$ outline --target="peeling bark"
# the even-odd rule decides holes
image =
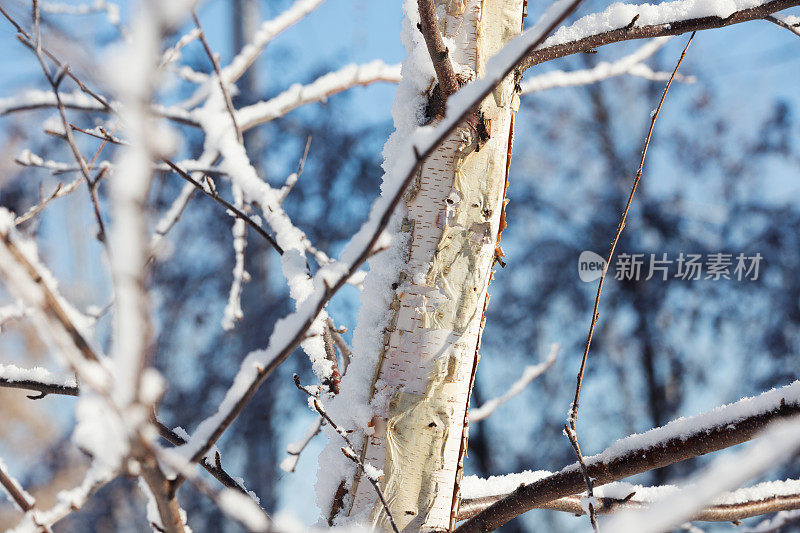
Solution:
[[[467,435],[466,412],[473,380],[487,294],[501,227],[514,111],[518,103],[513,76],[508,78],[486,99],[474,116],[459,127],[425,162],[406,198],[407,216],[402,229],[410,233],[407,265],[398,277],[392,324],[387,330],[372,389],[372,399],[379,412],[372,420],[373,434],[367,437],[362,453],[362,460],[384,470],[382,488],[398,527],[404,531],[448,531],[454,526],[458,505],[458,488]],[[523,0],[437,0],[438,24],[444,38],[457,45],[449,50],[461,77],[481,74],[487,60],[521,29]],[[388,519],[371,486],[355,478],[350,515],[370,514],[371,522],[386,531]]]

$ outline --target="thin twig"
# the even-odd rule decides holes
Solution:
[[[696,32],[693,32],[688,40],[676,65],[665,87],[658,105],[652,114],[649,128],[645,140],[640,161],[633,184],[614,237],[600,277],[591,317],[587,339],[576,383],[575,396],[568,415],[568,424],[564,425],[565,432],[579,461],[587,488],[587,494],[589,498],[593,498],[593,481],[589,474],[579,447],[577,432],[577,419],[581,389],[595,326],[599,318],[598,308],[603,286],[614,252],[626,223],[627,217],[636,191],[641,178],[648,148],[651,140],[655,125],[670,87],[692,41]],[[599,529],[593,505],[590,499],[588,507],[590,520],[594,531],[598,533]]]
[[[342,448],[342,453],[349,459],[358,465],[361,471],[371,483],[380,500],[394,533],[399,533],[399,531],[384,495],[375,476],[368,472],[367,466],[361,459],[359,455],[355,452],[355,448],[347,436],[347,432],[336,424],[327,413],[317,397],[300,384],[299,378],[296,373],[293,377],[296,387],[311,398],[314,408],[343,439],[347,443],[347,448]],[[372,466],[369,470],[374,471]]]
[[[280,202],[284,201],[295,185],[302,174],[308,154],[312,138],[313,137],[309,135],[301,158],[299,159],[297,171],[289,175],[280,190]]]
[[[236,132],[238,142],[243,144],[243,139],[242,132],[239,126],[236,118],[236,114],[228,88],[226,83],[222,76],[217,58],[213,53],[207,41],[199,19],[194,8],[192,8],[192,16],[199,32],[199,38],[203,46],[206,53],[211,61],[218,80],[221,91],[225,101],[226,106]]]
[[[82,91],[94,99],[101,105],[103,109],[109,112],[113,111],[106,99],[92,91],[82,83],[78,77],[74,75],[68,65],[64,65],[58,60],[56,56],[42,46],[41,50],[63,73],[74,81]],[[30,35],[18,24],[0,4],[0,12],[15,28],[18,33],[21,37],[21,42],[30,48],[35,48]]]
[[[161,160],[166,164],[182,178],[193,185],[207,196],[213,199],[228,210],[234,216],[241,219],[267,241],[278,253],[282,255],[284,251],[272,236],[271,236],[258,224],[254,220],[220,196],[216,190],[202,185],[189,174],[174,163],[166,158]]]
[[[520,378],[512,384],[504,394],[498,397],[490,399],[480,406],[470,410],[469,415],[469,422],[474,423],[485,419],[492,415],[499,407],[524,391],[526,387],[550,368],[556,361],[560,347],[559,343],[555,343],[551,345],[547,358],[543,361],[535,365],[526,366],[522,371]]]
[[[615,250],[622,232],[636,191],[641,178],[647,152],[652,136],[655,124],[675,75],[684,58],[689,45],[696,33],[693,32],[687,43],[663,92],[659,103],[652,115],[650,125],[646,136],[641,158],[633,184],[614,237],[601,274],[595,299],[586,343],[578,375],[574,399],[569,413],[568,422],[572,429],[576,431],[577,416],[579,404],[580,393],[595,326],[599,317],[598,311],[600,298],[605,278]]]
[[[51,194],[43,200],[30,208],[23,214],[16,217],[13,223],[17,226],[33,218],[40,212],[53,200],[67,195],[74,191],[83,180],[82,176],[66,185],[59,183]]]

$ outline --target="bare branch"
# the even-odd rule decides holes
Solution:
[[[641,178],[648,149],[657,119],[663,106],[665,99],[676,73],[682,62],[695,34],[692,33],[673,71],[672,75],[666,85],[658,105],[651,116],[651,120],[639,164],[630,193],[622,214],[599,280],[598,287],[595,299],[586,343],[578,375],[575,393],[568,419],[569,426],[575,433],[581,388],[595,326],[599,317],[598,308],[604,282],[616,247],[625,225],[628,213]]]

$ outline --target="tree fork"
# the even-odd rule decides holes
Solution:
[[[475,112],[428,157],[406,196],[407,215],[402,228],[410,234],[407,262],[398,276],[396,295],[392,305],[394,314],[376,370],[372,391],[373,404],[381,407],[371,423],[373,433],[365,439],[362,460],[385,471],[381,486],[398,527],[404,531],[446,531],[454,528],[459,502],[458,489],[467,434],[466,413],[474,375],[488,287],[499,244],[499,234],[505,224],[504,209],[514,110],[519,106],[513,73],[492,92]],[[523,0],[469,0],[459,3],[436,0],[440,36],[457,44],[449,51],[460,78],[483,75],[487,60],[521,31]],[[349,515],[369,517],[372,524],[387,530],[386,515],[370,485],[355,477]]]

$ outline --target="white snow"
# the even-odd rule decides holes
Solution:
[[[73,376],[63,376],[55,374],[42,367],[25,368],[21,368],[14,365],[6,365],[0,364],[0,378],[4,379],[10,382],[29,381],[34,381],[45,384],[69,387],[77,387],[77,382]]]
[[[244,131],[263,123],[276,119],[301,106],[311,102],[324,101],[327,97],[358,85],[365,85],[379,81],[392,82],[400,82],[400,65],[387,65],[379,59],[370,63],[362,65],[350,64],[337,71],[326,74],[307,85],[296,84],[271,99],[241,108],[237,113],[237,119]]]
[[[462,499],[467,499],[501,495],[507,494],[513,491],[521,485],[527,485],[552,475],[552,472],[541,470],[534,471],[527,470],[517,473],[512,473],[500,476],[492,476],[488,478],[483,478],[473,475],[463,477],[461,484],[461,495]]]

